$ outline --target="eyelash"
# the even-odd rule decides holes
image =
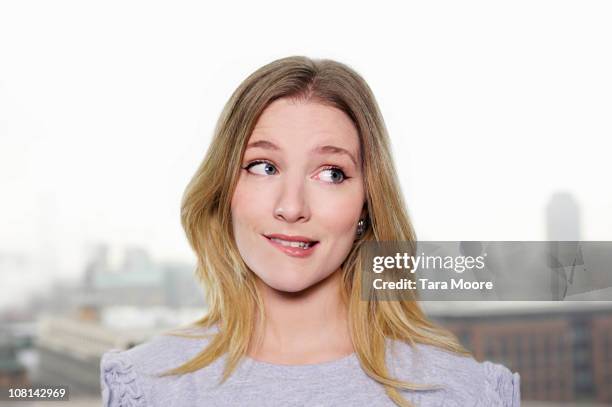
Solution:
[[[351,178],[351,177],[346,176],[346,175],[343,169],[337,166],[329,165],[331,166],[327,166],[322,170],[335,170],[339,171],[342,175],[344,179],[340,182],[331,182],[331,184],[338,185],[342,184],[343,183],[347,180]],[[276,166],[272,163],[266,160],[256,160],[247,164],[246,166],[242,167],[244,169],[248,171],[251,168],[256,165],[264,163],[267,164],[274,166],[276,170]],[[254,174],[257,175],[259,174]]]

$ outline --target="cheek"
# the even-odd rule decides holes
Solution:
[[[322,201],[318,203],[319,213],[318,217],[324,225],[327,232],[333,234],[351,234],[355,230],[357,221],[363,206],[363,195],[357,191],[332,197],[328,196],[329,199]]]
[[[250,230],[252,226],[253,215],[250,211],[252,207],[252,203],[249,199],[249,190],[239,181],[231,201],[231,219],[234,238],[239,252],[241,256],[247,264],[252,265],[252,250],[249,250],[252,246]]]
[[[269,195],[264,194],[254,185],[241,177],[235,189],[231,202],[231,215],[234,234],[237,240],[241,239],[241,235],[254,230],[258,231],[264,216],[269,209],[268,207],[270,202]]]
[[[247,187],[244,182],[242,173],[239,178],[232,196],[231,204],[232,214],[235,210],[239,210],[242,206],[245,199],[245,195],[248,193],[246,189]]]
[[[231,202],[231,209],[232,217],[241,218],[249,216],[250,212],[260,207],[260,198],[256,191],[245,181],[243,176],[241,176],[236,186]]]
[[[240,240],[241,236],[241,232],[249,216],[248,193],[241,181],[239,181],[234,192],[231,202],[231,216],[235,239]]]

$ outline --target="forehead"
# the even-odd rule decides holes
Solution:
[[[301,147],[319,144],[323,142],[337,145],[348,150],[357,156],[359,152],[359,143],[358,132],[350,118],[342,111],[334,107],[317,102],[309,101],[296,101],[284,98],[274,102],[267,107],[259,118],[251,135],[249,142],[266,139],[280,145],[284,148]]]

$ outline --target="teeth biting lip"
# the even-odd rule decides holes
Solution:
[[[289,256],[297,258],[309,258],[314,252],[318,246],[319,241],[315,241],[306,239],[302,236],[290,236],[290,240],[281,239],[278,235],[262,235],[262,237],[266,238],[272,246]],[[307,241],[308,245],[304,245]]]
[[[290,238],[286,239],[276,235],[261,235],[264,237],[269,240],[274,241],[281,241],[291,243],[304,243],[308,244],[308,248],[312,247],[319,243],[319,241],[309,239],[300,237],[300,239]]]
[[[264,234],[263,236],[270,240],[272,239],[276,239],[281,240],[287,242],[296,242],[307,243],[313,245],[317,243],[318,243],[318,241],[310,239],[306,237],[300,236],[290,236],[278,234]]]

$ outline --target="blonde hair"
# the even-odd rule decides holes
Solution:
[[[220,116],[208,151],[184,193],[181,209],[181,221],[188,240],[197,257],[197,275],[206,292],[209,310],[205,316],[194,323],[195,327],[209,328],[217,325],[219,331],[210,337],[208,345],[193,358],[180,366],[165,372],[162,376],[190,373],[204,367],[227,353],[222,382],[227,380],[249,348],[257,319],[264,325],[265,319],[262,299],[256,287],[254,276],[239,254],[234,238],[231,221],[231,199],[240,174],[239,170],[246,145],[259,116],[268,105],[277,99],[286,98],[323,103],[339,109],[348,115],[358,130],[369,220],[366,230],[355,243],[341,267],[342,278],[341,296],[348,309],[349,328],[355,352],[365,373],[384,386],[389,397],[399,406],[413,406],[399,394],[398,389],[423,390],[433,387],[400,381],[390,376],[385,362],[386,338],[399,340],[412,345],[419,343],[432,345],[461,355],[471,355],[460,344],[453,334],[429,321],[415,300],[389,301],[361,300],[362,248],[366,241],[416,241],[415,235],[405,207],[393,163],[388,136],[380,111],[370,88],[360,75],[344,64],[331,60],[313,60],[300,55],[274,61],[257,70],[244,80],[231,96]],[[171,335],[194,337],[179,332]]]

